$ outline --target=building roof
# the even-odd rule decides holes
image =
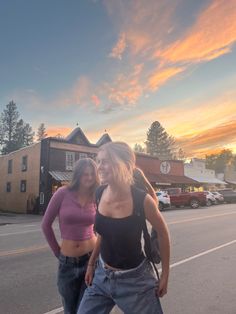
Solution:
[[[57,181],[71,181],[72,177],[72,172],[68,171],[64,172],[60,171],[49,171],[49,174]]]
[[[192,179],[185,176],[179,176],[162,174],[146,173],[145,174],[150,182],[154,182],[159,185],[169,185],[177,183],[178,184],[189,184],[189,185],[198,183],[198,182]]]
[[[108,133],[104,133],[98,141],[97,140],[96,146],[100,146],[99,147],[102,145],[112,141],[112,140]]]
[[[79,135],[85,143],[85,144],[89,145],[91,144],[80,127],[78,127],[74,129],[65,139],[65,140],[69,142],[73,141],[73,139],[74,139]]]
[[[202,177],[198,175],[193,175],[195,176],[191,175],[193,176],[188,175],[188,178],[190,178],[198,182],[199,183],[217,184],[227,184],[227,183],[215,177]]]

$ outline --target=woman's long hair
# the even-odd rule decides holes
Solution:
[[[158,203],[158,199],[154,190],[150,183],[141,169],[137,168],[135,168],[133,172],[134,184],[134,186],[146,192],[154,199],[156,203]]]
[[[94,193],[96,188],[99,184],[99,180],[98,175],[96,163],[90,158],[85,158],[77,160],[74,166],[73,171],[72,179],[68,186],[69,190],[74,191],[79,189],[80,185],[81,177],[83,176],[84,172],[87,167],[91,168],[94,174],[95,180],[95,181],[90,191],[92,196]]]

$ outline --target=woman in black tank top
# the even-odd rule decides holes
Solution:
[[[94,250],[90,258],[85,279],[88,286],[77,314],[109,313],[116,303],[126,314],[159,314],[163,313],[160,303],[159,298],[166,294],[169,274],[170,245],[168,229],[157,207],[157,203],[153,200],[151,196],[133,186],[133,171],[135,167],[135,155],[127,144],[119,142],[112,142],[102,146],[99,151],[97,161],[100,178],[105,185],[99,188],[99,202],[95,222],[95,229],[98,235],[98,239]],[[162,267],[162,273],[158,283],[151,265],[143,253],[141,244],[142,226],[142,219],[136,212],[142,202],[146,218],[158,234]],[[95,263],[100,253],[98,266],[95,271]]]

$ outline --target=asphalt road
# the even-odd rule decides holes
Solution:
[[[236,204],[229,204],[195,209],[175,209],[163,212],[170,230],[172,243],[171,266],[171,271],[168,294],[161,300],[165,314],[236,314],[236,274],[235,270],[236,262]],[[0,289],[0,314],[51,314],[62,313],[61,304],[55,285],[56,280],[57,262],[47,247],[40,229],[40,223],[41,217],[37,216],[15,215],[8,215],[0,214],[0,270],[1,274]],[[114,309],[112,313],[121,313],[118,309]]]

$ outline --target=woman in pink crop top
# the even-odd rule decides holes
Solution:
[[[84,292],[86,285],[84,279],[88,261],[96,242],[96,237],[93,228],[96,209],[94,201],[94,194],[95,190],[98,185],[98,178],[96,164],[91,158],[85,158],[76,162],[71,183],[68,186],[59,188],[52,197],[45,212],[42,223],[42,229],[49,245],[55,256],[59,259],[58,280],[57,284],[60,295],[61,295],[65,314],[75,314]],[[59,244],[53,230],[52,225],[57,216],[58,218],[61,236],[61,243]]]

